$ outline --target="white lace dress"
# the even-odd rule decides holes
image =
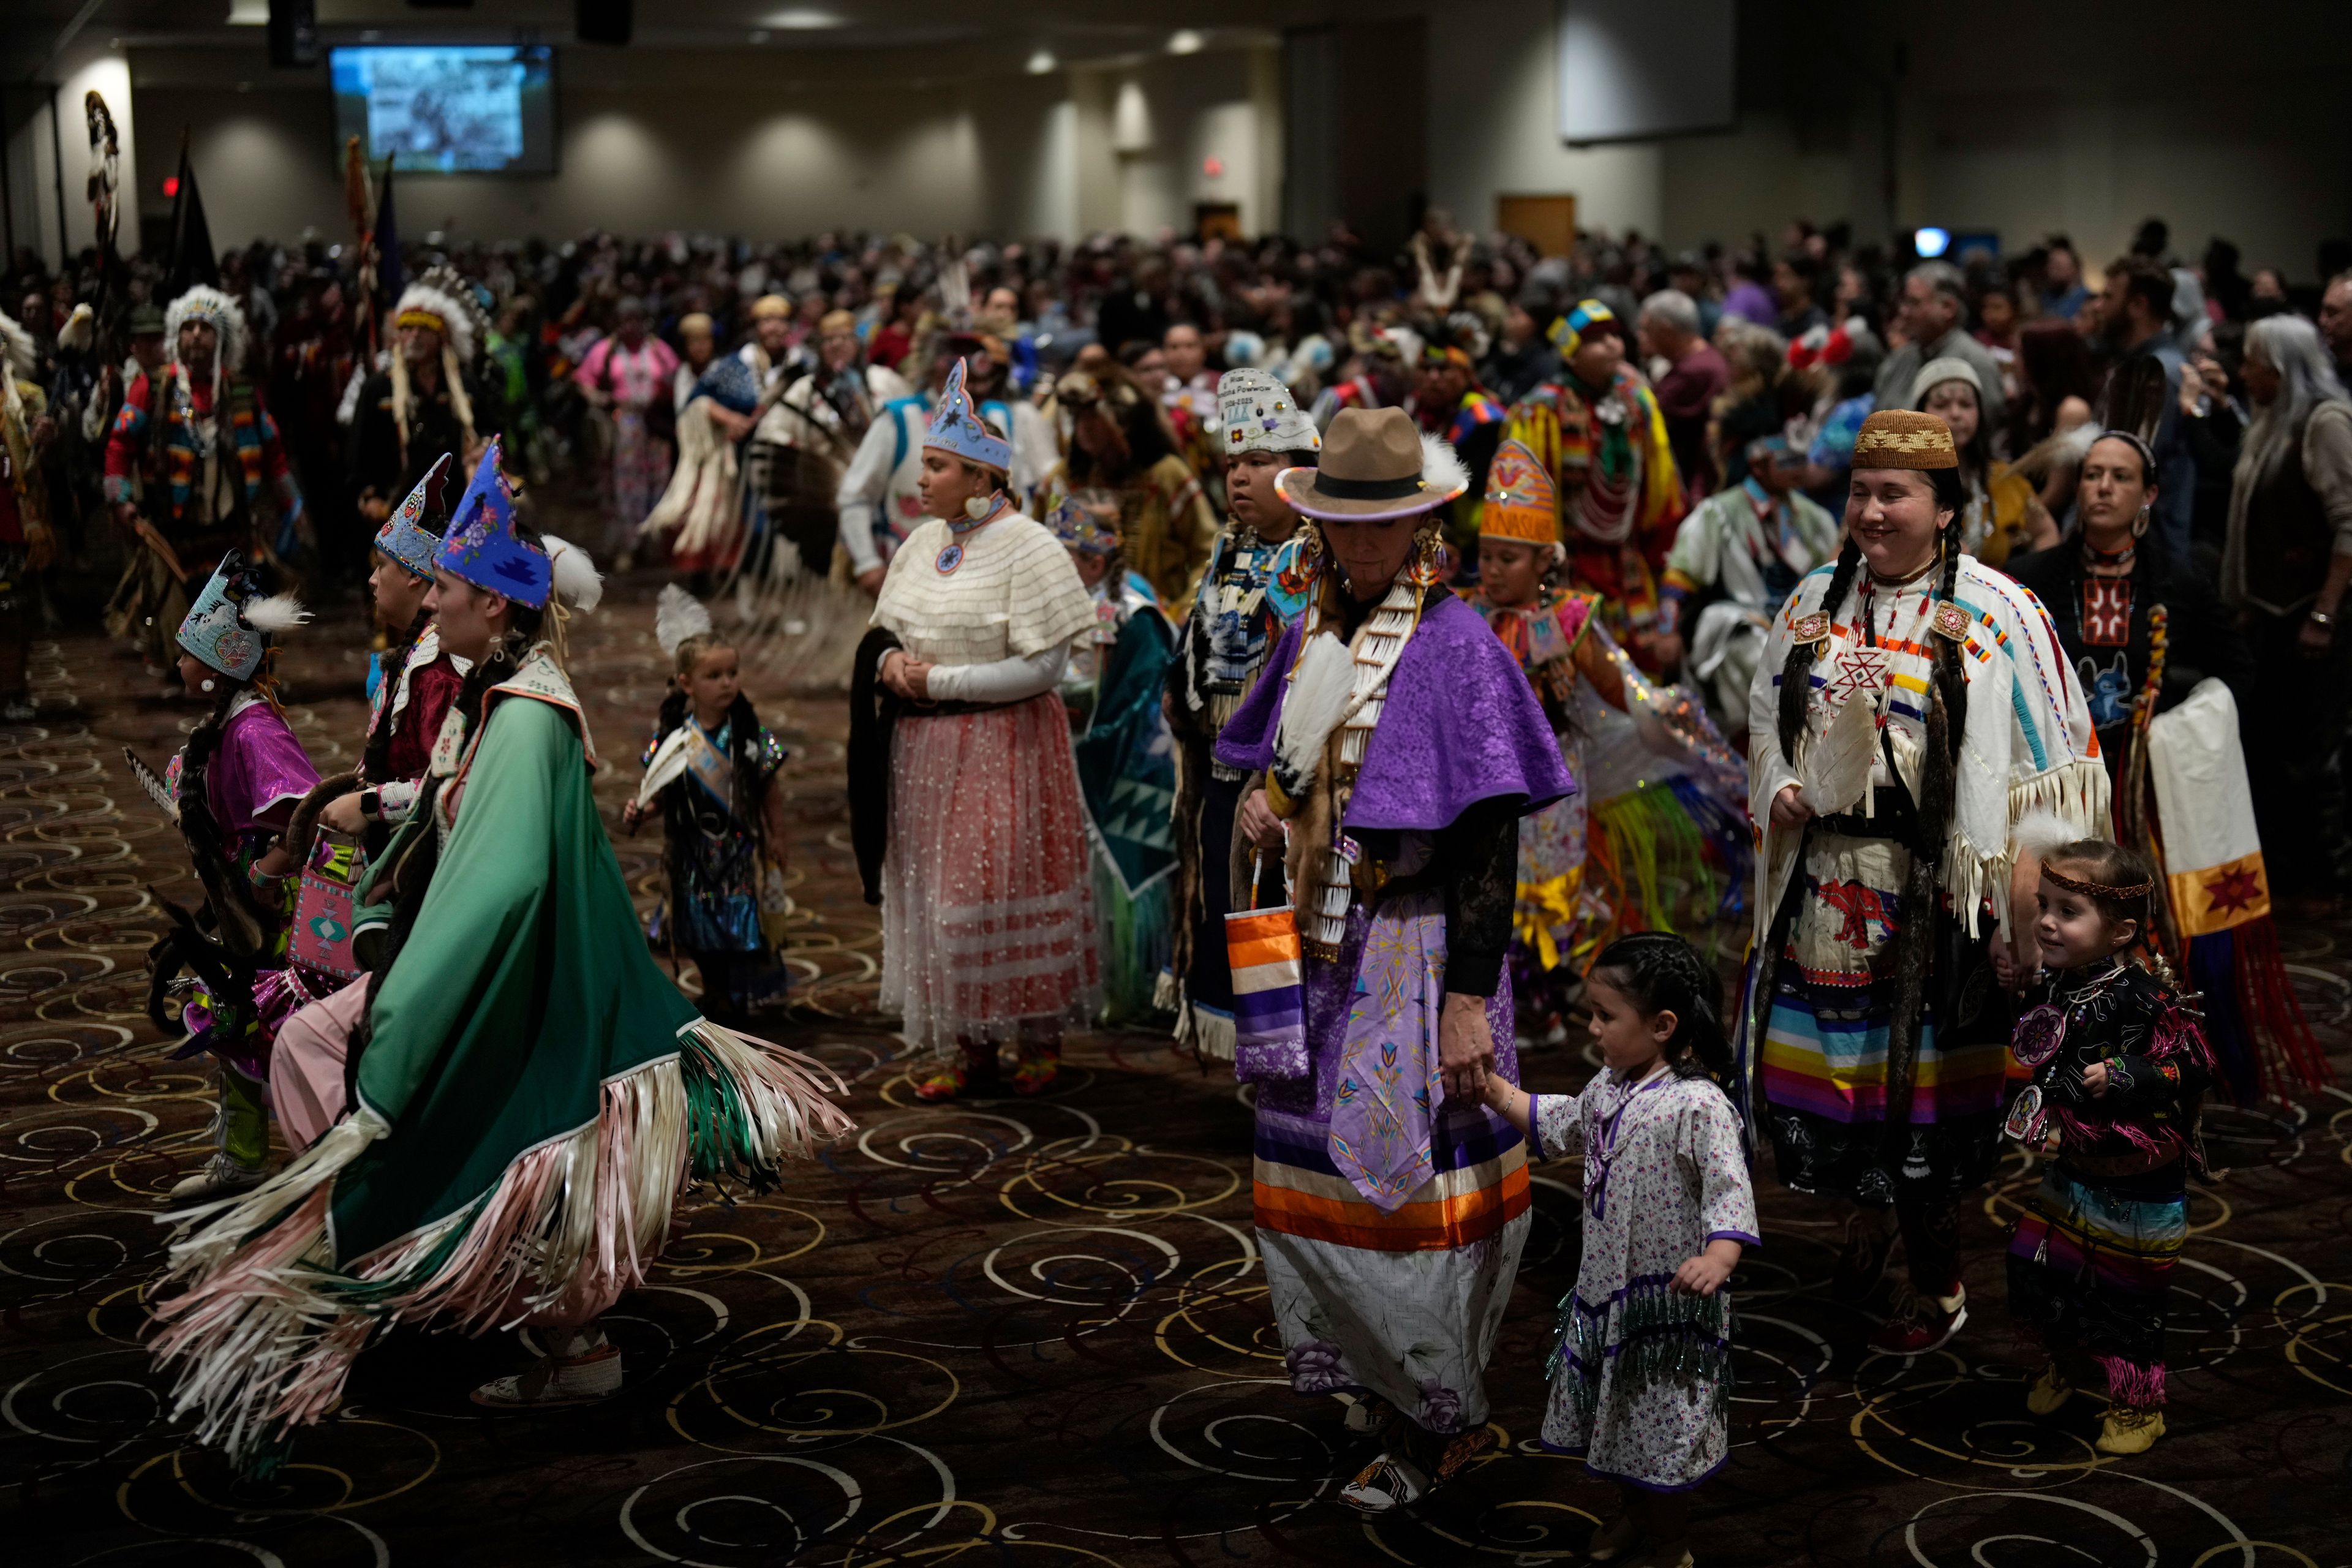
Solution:
[[[1675,1294],[1668,1285],[1679,1267],[1717,1237],[1758,1246],[1754,1202],[1736,1110],[1714,1082],[1662,1072],[1635,1083],[1604,1069],[1576,1097],[1537,1095],[1532,1111],[1537,1156],[1547,1159],[1585,1153],[1583,1254],[1577,1286],[1560,1305],[1542,1439],[1549,1447],[1582,1453],[1594,1474],[1661,1492],[1691,1489],[1720,1467],[1727,1454],[1732,1313],[1727,1289],[1708,1299]]]

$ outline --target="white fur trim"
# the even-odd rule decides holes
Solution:
[[[541,541],[552,566],[554,590],[571,608],[585,614],[594,611],[600,603],[604,590],[603,580],[585,550],[552,534],[543,534]]]
[[[1469,472],[1453,446],[1442,437],[1433,433],[1423,432],[1421,437],[1423,451],[1423,479],[1428,490],[1450,500],[1466,491],[1470,482]]]
[[[235,374],[243,366],[248,331],[244,310],[233,298],[215,288],[198,284],[172,301],[165,313],[165,349],[173,363],[178,363],[180,329],[190,321],[201,321],[213,325],[220,340],[215,363],[225,373]]]
[[[1332,633],[1318,633],[1310,637],[1294,669],[1276,734],[1276,761],[1286,791],[1295,795],[1312,781],[1318,770],[1325,743],[1346,712],[1352,696],[1354,664],[1347,645]]]
[[[250,628],[275,636],[290,631],[311,619],[310,613],[292,595],[277,595],[248,602],[240,608],[239,616]]]

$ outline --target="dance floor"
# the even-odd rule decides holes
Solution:
[[[626,1353],[627,1386],[608,1404],[542,1415],[492,1415],[466,1394],[532,1354],[517,1338],[395,1333],[363,1358],[341,1410],[270,1483],[244,1486],[178,1430],[142,1347],[145,1296],[163,1256],[159,1196],[207,1152],[208,1077],[146,1021],[143,958],[165,900],[195,898],[176,835],[131,779],[124,745],[160,766],[195,715],[154,695],[131,657],[91,637],[37,650],[40,722],[0,732],[0,1559],[9,1563],[339,1565],[1381,1563],[1572,1563],[1609,1490],[1536,1445],[1551,1312],[1574,1275],[1578,1168],[1543,1170],[1534,1231],[1490,1377],[1497,1448],[1418,1512],[1367,1521],[1334,1500],[1366,1456],[1338,1399],[1294,1397],[1283,1379],[1250,1226],[1250,1111],[1236,1088],[1141,1034],[1074,1041],[1065,1084],[1047,1098],[926,1108],[911,1100],[898,1041],[871,1019],[880,941],[847,849],[841,701],[751,693],[789,743],[799,1022],[782,1033],[847,1077],[858,1131],[761,1200],[696,1194],[652,1278],[606,1321]],[[1733,1458],[1701,1500],[1696,1540],[1701,1563],[2020,1567],[2088,1563],[2268,1568],[2351,1562],[2352,1097],[2335,1091],[2294,1110],[2214,1110],[2207,1126],[2225,1181],[2199,1189],[2172,1305],[2170,1436],[2141,1458],[2098,1456],[2095,1400],[2036,1421],[2022,1407],[2031,1365],[2004,1320],[2000,1234],[2029,1179],[2015,1161],[1966,1220],[1972,1321],[1948,1351],[1906,1363],[1866,1352],[1868,1320],[1827,1300],[1837,1226],[1762,1181],[1765,1247],[1743,1264]],[[615,822],[661,688],[647,583],[628,583],[575,632],[573,670],[605,762],[597,795]],[[350,765],[362,732],[362,628],[349,608],[306,633],[288,658],[292,718],[323,772]],[[2286,942],[2305,999],[2341,1055],[2352,1006],[2352,933],[2294,929]],[[1573,1047],[1532,1058],[1534,1087],[1570,1089],[1591,1070]],[[645,900],[658,879],[652,830],[618,846]]]

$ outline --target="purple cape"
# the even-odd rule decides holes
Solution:
[[[205,774],[207,802],[218,825],[227,833],[242,833],[258,826],[279,802],[298,803],[320,779],[298,738],[266,701],[256,701],[228,720]]]
[[[1450,826],[1474,803],[1498,796],[1516,797],[1522,814],[1537,812],[1575,789],[1551,730],[1527,679],[1484,618],[1449,592],[1435,590],[1396,666],[1344,820],[1350,828],[1434,831]],[[1254,771],[1270,768],[1281,710],[1305,617],[1286,629],[1267,660],[1265,676],[1223,726],[1215,747],[1216,759],[1228,766]]]

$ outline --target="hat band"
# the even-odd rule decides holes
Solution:
[[[446,334],[446,321],[441,316],[430,310],[413,307],[399,313],[396,324],[401,327],[415,326],[424,327]]]
[[[1333,499],[1357,500],[1377,500],[1403,499],[1417,495],[1424,487],[1420,475],[1392,479],[1350,479],[1335,477],[1327,470],[1319,470],[1313,488],[1318,494]]]

